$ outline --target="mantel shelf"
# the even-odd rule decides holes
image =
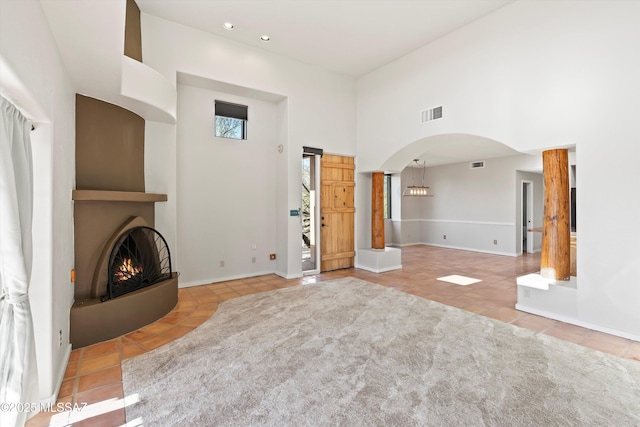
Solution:
[[[73,190],[72,195],[72,199],[75,201],[93,201],[116,202],[162,202],[167,201],[167,195],[165,194],[139,192],[117,191],[90,190]]]

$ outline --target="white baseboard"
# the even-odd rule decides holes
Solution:
[[[502,252],[498,251],[492,251],[475,248],[470,248],[454,246],[438,244],[421,242],[414,242],[412,243],[408,243],[400,244],[394,243],[388,246],[401,247],[419,245],[431,246],[452,249],[468,251],[497,255],[515,257],[519,255],[515,253]]]
[[[226,281],[237,280],[246,278],[259,276],[271,274],[280,274],[272,270],[267,271],[262,271],[236,275],[222,277],[218,277],[205,280],[196,281],[188,282],[179,282],[179,288],[184,288],[203,285]]]
[[[515,257],[519,256],[515,253],[512,253],[496,251],[485,250],[476,248],[470,248],[453,246],[441,245],[439,244],[425,243],[425,245],[430,246],[446,248],[460,250],[482,253],[497,255]]]
[[[514,305],[517,310],[533,314],[571,324],[593,330],[628,339],[640,342],[640,335],[630,333],[587,322],[567,316],[561,315],[543,310],[531,308],[518,304]]]
[[[301,278],[303,277],[303,273],[297,274],[288,274],[281,272],[274,271],[273,273],[285,279],[294,279]]]
[[[369,267],[356,264],[354,267],[355,268],[364,270],[375,273],[381,273],[396,270],[402,269],[402,265],[391,266],[383,268],[377,269],[376,269]]]
[[[63,359],[64,363],[61,363],[59,367],[57,372],[55,385],[52,394],[40,400],[40,408],[53,406],[57,401],[58,396],[62,383],[64,379],[64,375],[66,371],[72,349],[72,345],[69,343],[66,347]],[[32,413],[34,416],[37,412]]]

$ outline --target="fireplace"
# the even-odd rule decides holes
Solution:
[[[178,274],[172,271],[169,247],[161,234],[156,230],[141,216],[132,216],[116,227],[110,236],[101,242],[102,248],[92,265],[93,272],[85,298],[77,298],[71,310],[71,341],[74,348],[82,347],[126,334],[153,322],[167,314],[177,304]],[[91,227],[83,225],[85,219],[93,224],[93,236],[102,234],[105,228],[97,212],[106,210],[109,216],[114,216],[110,210],[100,206],[110,203],[86,203],[84,200],[75,207],[82,215],[77,215],[76,222],[80,231]],[[85,197],[88,192],[75,190],[74,197],[77,201]],[[128,204],[120,202],[114,202],[117,211]]]
[[[155,228],[155,204],[167,201],[166,194],[146,193],[144,167],[145,121],[139,116],[118,106],[77,94],[76,99],[76,188],[73,192],[75,263],[74,301],[70,317],[70,339],[74,349],[128,334],[163,317],[176,306],[178,298],[178,274],[172,270],[169,244]]]
[[[131,229],[119,237],[110,254],[108,266],[108,272],[107,293],[100,298],[103,302],[171,278],[172,273],[171,268],[170,252],[165,239],[161,234],[152,228],[144,226],[139,226]]]

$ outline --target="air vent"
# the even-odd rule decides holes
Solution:
[[[442,106],[438,106],[430,109],[425,110],[421,112],[421,122],[423,123],[434,120],[442,118],[443,114],[443,108]]]
[[[483,161],[473,161],[475,162],[470,162],[470,169],[483,168],[485,167],[485,162]]]

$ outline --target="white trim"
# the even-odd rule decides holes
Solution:
[[[531,288],[543,290],[549,290],[550,281],[543,277],[537,273],[533,273],[522,276],[517,277],[516,281],[516,285]]]
[[[282,275],[272,270],[267,271],[262,271],[245,274],[236,275],[223,277],[218,277],[206,280],[202,280],[189,282],[179,282],[179,288],[184,288],[198,286],[227,281],[236,280],[253,277],[271,274],[276,274],[280,276]]]
[[[628,339],[640,342],[640,335],[625,332],[592,323],[579,320],[571,317],[560,315],[542,310],[529,308],[516,303],[515,309],[532,314],[537,315],[582,327],[593,330]]]
[[[432,246],[453,249],[482,253],[505,256],[516,257],[519,255],[515,253],[500,252],[498,251],[492,251],[484,250],[476,248],[470,248],[454,246],[441,245],[437,244],[427,243],[418,243],[423,244],[428,246]]]
[[[63,381],[67,366],[69,362],[70,356],[72,350],[72,346],[69,342],[66,347],[65,354],[63,358],[66,362],[60,365],[58,371],[57,375],[56,384],[53,389],[53,393],[49,396],[40,400],[40,407],[45,407],[50,405],[54,405],[57,401],[58,395]]]
[[[283,278],[288,280],[291,279],[298,279],[303,277],[302,273],[296,274],[289,274],[278,272],[273,272],[273,274],[275,274]],[[267,273],[270,274],[272,273]]]
[[[430,222],[447,223],[466,224],[481,225],[500,226],[511,227],[515,226],[515,223],[501,222],[476,221],[464,220],[452,220],[430,219],[408,219],[394,220],[392,219],[393,222]]]
[[[420,242],[412,242],[414,243],[395,244],[397,243],[390,244],[387,246],[403,247],[408,246],[421,245],[439,247],[444,248],[461,250],[482,253],[505,256],[515,257],[519,256],[519,254],[503,252],[495,251],[491,251],[483,250],[475,248],[466,248],[464,247],[450,246],[430,243]]]
[[[375,273],[381,273],[396,270],[402,269],[402,265],[401,264],[399,265],[388,267],[377,269],[356,264],[354,267],[355,268],[364,270]]]

